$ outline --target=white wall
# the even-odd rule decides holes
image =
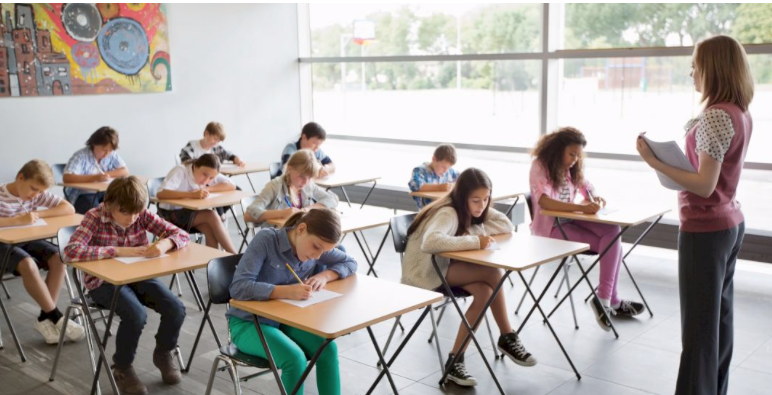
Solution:
[[[34,98],[0,98],[0,182],[10,181],[24,162],[33,158],[41,158],[52,164],[66,162],[72,153],[81,147],[92,132],[105,124],[114,127],[120,134],[120,153],[132,173],[151,177],[164,176],[174,164],[174,158],[188,140],[201,137],[205,124],[214,119],[224,124],[227,134],[225,145],[243,158],[262,161],[277,161],[284,145],[298,136],[301,125],[298,68],[298,49],[296,4],[244,5],[167,4],[173,91],[165,93],[100,95]]]

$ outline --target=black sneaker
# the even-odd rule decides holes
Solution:
[[[627,300],[622,300],[618,309],[614,309],[615,315],[626,317],[632,317],[638,315],[642,313],[646,310],[644,304],[638,302]]]
[[[511,333],[504,334],[499,337],[497,347],[503,354],[507,356],[515,363],[522,366],[530,367],[537,364],[536,360],[524,347],[516,332],[509,332]]]
[[[456,362],[451,368],[450,363],[455,355],[451,354],[450,355],[445,368],[448,372],[446,379],[446,381],[452,381],[460,386],[469,387],[477,385],[477,380],[471,375],[467,372],[465,366],[464,362]]]
[[[609,307],[604,307],[598,298],[592,297],[590,304],[596,317],[596,320],[601,328],[606,331],[611,331],[611,326],[610,317],[615,314],[615,310]],[[604,314],[604,309],[607,314]]]

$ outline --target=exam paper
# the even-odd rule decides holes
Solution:
[[[116,260],[125,264],[133,264],[146,261],[158,259],[169,256],[167,255],[169,254],[163,254],[163,255],[156,257],[149,258],[145,257],[119,257],[113,258]]]
[[[316,304],[329,300],[342,296],[342,294],[331,291],[324,289],[319,290],[311,293],[310,299],[303,300],[277,299],[280,301],[297,306],[303,308]]]
[[[678,145],[675,141],[663,142],[655,142],[644,135],[640,136],[646,141],[656,158],[670,166],[696,174],[696,171]],[[682,191],[685,188],[657,170],[657,175],[662,186],[672,190]]]
[[[11,226],[4,227],[0,228],[0,230],[13,229],[17,229],[44,226],[48,224],[42,219],[38,219],[35,223],[27,225]]]

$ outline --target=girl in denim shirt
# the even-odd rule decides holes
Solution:
[[[341,226],[337,214],[325,207],[295,214],[279,229],[264,228],[255,236],[238,265],[230,289],[231,296],[238,300],[258,300],[281,299],[305,300],[311,296],[311,292],[324,288],[327,282],[345,278],[356,272],[357,264],[354,259],[335,247],[341,238]],[[299,380],[310,358],[324,341],[322,337],[260,317],[261,326],[272,354],[281,373],[282,384],[287,391],[291,391]],[[242,352],[267,358],[250,313],[231,307],[226,314],[233,342]],[[325,348],[317,362],[317,387],[320,395],[335,395],[341,392],[338,358],[336,345],[333,341]],[[304,282],[300,285],[286,266],[287,262]],[[303,393],[302,386],[298,393]]]

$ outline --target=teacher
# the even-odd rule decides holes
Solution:
[[[673,168],[656,159],[643,139],[637,138],[637,151],[649,166],[669,177],[685,189],[678,194],[680,221],[678,242],[679,264],[679,285],[682,339],[682,352],[675,394],[727,394],[728,378],[733,348],[733,277],[736,261],[744,236],[744,216],[735,197],[752,131],[752,121],[748,108],[753,96],[754,84],[744,48],[735,39],[725,36],[715,36],[695,45],[692,62],[692,74],[695,90],[700,93],[704,109],[699,116],[686,124],[686,155],[697,172],[692,173]]]

